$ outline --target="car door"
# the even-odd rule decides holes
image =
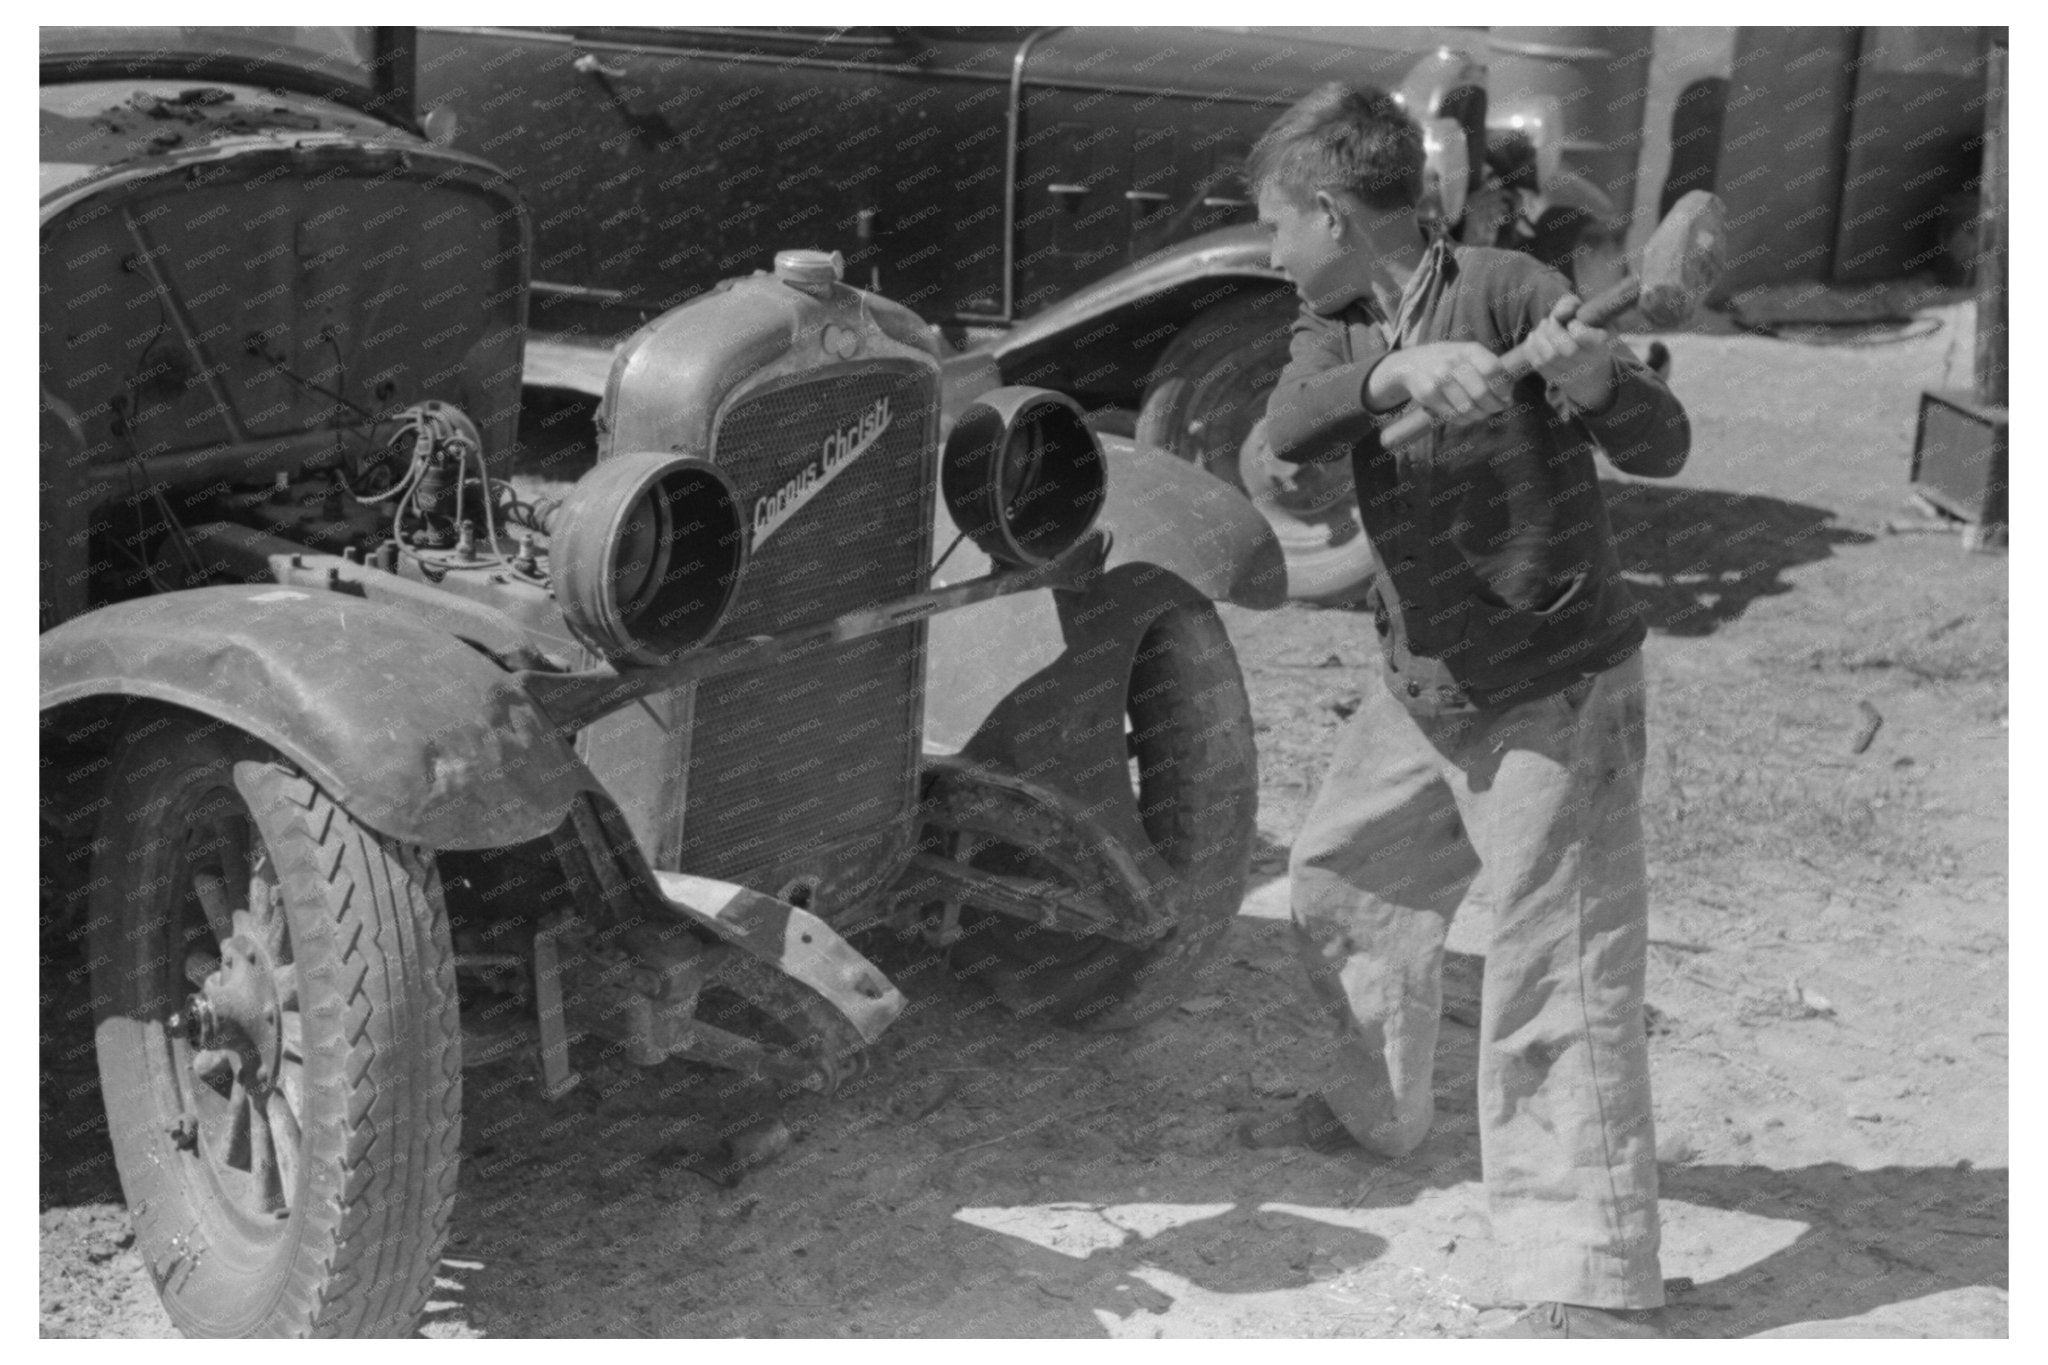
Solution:
[[[646,316],[689,298],[718,280],[768,266],[776,249],[800,245],[858,251],[864,227],[856,198],[886,193],[879,163],[886,143],[869,112],[881,93],[873,67],[890,55],[889,30],[565,27],[561,28],[430,30],[422,43],[422,106],[452,105],[456,112],[456,144],[503,165],[525,191],[535,224],[534,325],[541,330],[571,330],[593,306],[608,317],[601,330],[620,330],[619,310]]]

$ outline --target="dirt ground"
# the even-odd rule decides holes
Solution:
[[[1954,534],[1886,530],[1909,512],[1905,477],[1919,390],[1969,381],[1969,307],[1944,306],[1933,329],[1846,346],[1707,333],[1669,337],[1697,436],[1689,469],[1667,485],[1612,477],[1607,486],[1631,579],[1650,603],[1651,748],[1646,797],[1654,902],[1649,992],[1671,1325],[1680,1336],[2003,1336],[2008,1326],[2007,559],[1963,552]],[[461,1200],[426,1336],[1458,1337],[1505,1318],[1482,1192],[1471,1088],[1482,917],[1463,913],[1454,929],[1435,1134],[1406,1162],[1243,1149],[1233,1134],[1245,1116],[1283,1111],[1303,1084],[1298,1064],[1321,1026],[1287,950],[1284,857],[1340,723],[1375,675],[1369,623],[1348,609],[1225,610],[1254,701],[1261,757],[1260,839],[1251,890],[1218,971],[1164,1021],[1135,1034],[1089,1035],[1027,1024],[909,949],[866,943],[913,1001],[850,1092],[787,1105],[788,1153],[726,1190],[688,1164],[751,1100],[683,1062],[646,1071],[589,1062],[583,1087],[555,1105],[541,1100],[520,1047],[468,1067]],[[104,1134],[88,1038],[57,1009],[43,1049],[40,1328],[52,1337],[170,1334],[134,1249]],[[76,997],[61,965],[45,978],[45,1006]]]

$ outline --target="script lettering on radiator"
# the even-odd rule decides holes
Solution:
[[[753,508],[753,543],[757,547],[882,437],[891,423],[889,398],[878,399],[864,414],[822,440],[814,459],[773,493],[758,497]]]

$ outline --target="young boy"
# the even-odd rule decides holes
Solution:
[[[1647,901],[1638,804],[1645,738],[1640,648],[1646,629],[1621,579],[1593,462],[1595,444],[1628,473],[1674,475],[1690,447],[1686,414],[1661,382],[1604,331],[1573,320],[1578,301],[1558,274],[1521,253],[1425,241],[1416,218],[1424,155],[1417,125],[1381,91],[1329,85],[1303,99],[1264,134],[1247,167],[1276,265],[1304,300],[1266,425],[1279,461],[1351,460],[1361,517],[1380,567],[1368,600],[1386,664],[1347,728],[1291,856],[1292,916],[1303,963],[1344,1033],[1326,1089],[1286,1119],[1248,1132],[1253,1143],[1352,1141],[1387,1159],[1409,1154],[1429,1131],[1444,938],[1454,910],[1467,898],[1494,917],[1481,1004],[1478,1093],[1482,1162],[1501,1265],[1513,1294],[1533,1304],[1502,1336],[1660,1336],[1657,1185],[1643,1009]],[[1412,403],[1440,420],[1439,430],[1397,450],[1382,446],[1378,430]],[[1536,373],[1510,386],[1498,357],[1521,341],[1533,343]]]

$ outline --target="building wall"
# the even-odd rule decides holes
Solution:
[[[1840,214],[1832,265],[1834,278],[1845,281],[1887,278],[1932,266],[1944,250],[1943,236],[1955,218],[1971,213],[1983,156],[1985,45],[1981,29],[1957,27],[1867,27],[1861,31],[1848,133]]]
[[[1716,190],[1730,210],[1729,269],[1722,286],[1725,293],[1760,284],[1829,278],[1843,179],[1858,32],[1841,26],[1739,29],[1732,64]]]
[[[1805,280],[1883,279],[1936,266],[1974,187],[1982,145],[1982,38],[1980,29],[1927,27],[1679,28],[1658,28],[1649,64],[1631,243],[1640,247],[1670,197],[1664,187],[1674,168],[1673,119],[1687,88],[1702,79],[1726,78],[1718,151],[1710,160],[1712,187],[1729,209],[1731,266],[1721,291]]]

